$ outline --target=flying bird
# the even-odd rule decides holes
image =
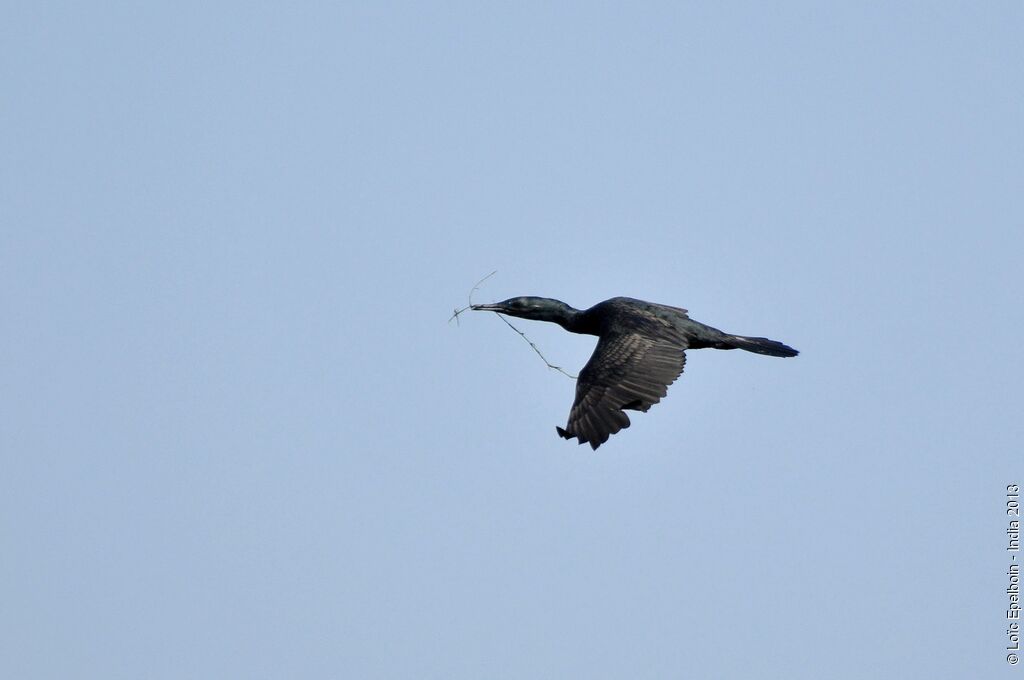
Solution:
[[[611,436],[630,425],[626,410],[647,411],[667,395],[667,389],[682,373],[686,359],[685,350],[708,348],[728,350],[737,349],[777,357],[795,357],[798,351],[780,342],[760,337],[749,337],[729,334],[689,318],[687,309],[622,297],[611,298],[586,310],[578,310],[559,300],[543,297],[523,296],[491,304],[471,304],[473,310],[493,312],[526,319],[553,322],[573,333],[594,335],[599,338],[594,352],[577,379],[576,394],[565,428],[556,427],[558,434],[565,439],[576,438],[580,444],[588,443],[595,450]]]

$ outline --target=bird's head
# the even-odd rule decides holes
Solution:
[[[522,296],[509,299],[501,302],[489,304],[474,304],[471,308],[478,311],[491,311],[516,317],[534,320],[561,322],[572,314],[575,310],[559,300],[533,296]]]

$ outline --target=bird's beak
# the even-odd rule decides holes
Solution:
[[[491,311],[500,312],[504,310],[501,304],[475,304],[471,305],[471,309],[477,311]]]

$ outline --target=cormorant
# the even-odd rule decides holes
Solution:
[[[667,388],[683,373],[686,349],[739,349],[775,357],[794,357],[798,351],[780,342],[760,337],[748,337],[728,334],[689,318],[687,310],[626,297],[616,297],[597,304],[586,310],[578,310],[556,299],[527,296],[512,298],[495,304],[473,304],[470,308],[528,319],[554,322],[571,332],[598,336],[599,340],[593,354],[577,379],[576,396],[565,428],[556,427],[558,434],[566,439],[577,438],[579,444],[588,443],[595,450],[613,434],[631,425],[625,410],[646,411],[667,395]]]

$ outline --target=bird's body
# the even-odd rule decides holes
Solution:
[[[686,359],[684,350],[701,348],[740,349],[772,356],[787,357],[796,356],[798,352],[782,343],[764,338],[731,335],[691,319],[685,309],[624,297],[611,298],[586,310],[578,310],[558,300],[538,297],[520,297],[489,305],[472,305],[475,310],[490,311],[522,318],[554,322],[571,332],[598,336],[599,340],[592,356],[578,377],[575,400],[565,428],[555,428],[566,439],[577,438],[580,444],[587,443],[595,450],[613,434],[631,425],[625,410],[646,411],[666,396],[668,387],[681,375]]]

